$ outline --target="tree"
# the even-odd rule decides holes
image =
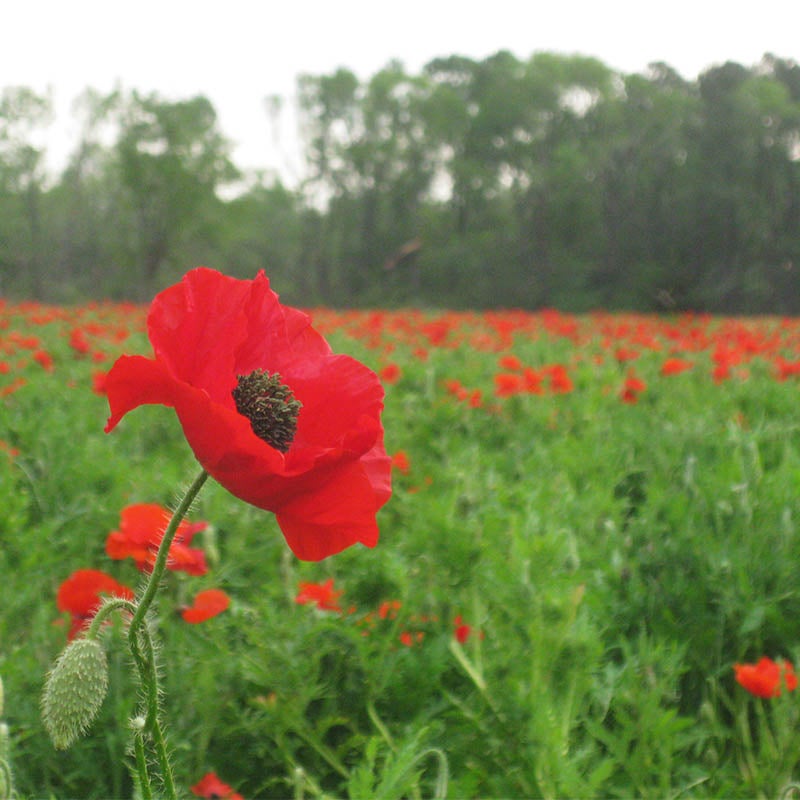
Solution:
[[[134,237],[134,257],[141,266],[143,296],[151,296],[163,265],[171,262],[176,271],[184,270],[195,254],[202,256],[198,243],[212,239],[213,216],[221,209],[217,189],[235,179],[239,173],[229,159],[231,146],[219,130],[215,109],[205,97],[199,96],[189,100],[168,102],[154,95],[142,96],[134,91],[123,103],[120,135],[115,148],[120,177],[135,220]]]
[[[45,224],[42,218],[42,198],[46,175],[43,148],[34,146],[31,141],[40,128],[49,124],[52,117],[52,102],[49,96],[38,95],[26,87],[5,88],[0,96],[0,232],[0,279],[4,284],[21,276],[26,291],[40,298],[44,291],[44,276],[43,271]]]

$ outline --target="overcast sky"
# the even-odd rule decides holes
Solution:
[[[523,59],[540,50],[596,56],[616,70],[635,73],[654,61],[664,61],[690,79],[711,65],[732,59],[750,67],[766,52],[800,61],[800,0],[763,0],[753,3],[694,0],[591,0],[489,0],[479,3],[468,0],[284,0],[278,4],[265,0],[138,0],[134,3],[117,3],[112,0],[5,0],[0,45],[0,86],[25,85],[42,92],[51,87],[58,116],[47,144],[53,158],[69,151],[72,132],[70,102],[87,86],[108,92],[117,84],[177,100],[202,93],[214,103],[224,133],[237,144],[233,158],[239,167],[284,168],[294,152],[292,130],[281,132],[281,147],[275,146],[263,98],[277,94],[292,102],[297,74],[328,74],[342,65],[366,79],[395,57],[413,73],[434,57],[459,54],[481,59],[503,48]]]

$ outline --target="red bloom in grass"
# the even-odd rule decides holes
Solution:
[[[56,600],[58,611],[71,613],[72,619],[68,637],[71,641],[89,620],[90,621],[101,604],[103,595],[114,596],[129,600],[134,600],[134,591],[119,583],[111,576],[101,571],[89,569],[82,569],[71,574],[59,587]]]
[[[410,461],[407,453],[403,450],[398,450],[392,457],[392,467],[404,474],[408,474],[410,470]]]
[[[392,362],[383,367],[379,373],[382,381],[392,384],[398,381],[402,375],[402,370],[396,363]]]
[[[765,698],[778,697],[781,693],[781,688],[784,683],[788,691],[793,691],[797,688],[798,682],[793,666],[785,660],[777,662],[763,656],[756,664],[735,664],[734,668],[736,680],[742,687],[755,696]]]
[[[391,600],[382,602],[377,613],[381,619],[395,619],[399,610],[402,607],[400,601],[394,600]]]
[[[88,354],[90,350],[90,346],[85,333],[81,328],[75,328],[70,332],[69,343],[70,347],[79,355],[84,355]]]
[[[632,361],[638,358],[640,354],[639,351],[631,348],[621,347],[615,351],[615,357],[617,361],[622,362]]]
[[[463,622],[461,615],[458,615],[454,620],[454,634],[458,642],[462,644],[467,641],[472,631],[471,626]]]
[[[0,452],[5,453],[9,460],[12,460],[18,456],[19,456],[20,452],[16,447],[14,447],[4,440],[0,440]]]
[[[106,394],[105,383],[106,385],[106,372],[102,371],[94,371],[92,374],[92,390],[95,394],[103,396]]]
[[[693,368],[694,362],[675,357],[669,357],[663,363],[661,369],[661,375],[666,376],[676,375]]]
[[[513,371],[522,369],[522,363],[516,355],[511,354],[505,355],[499,358],[498,363],[501,368],[509,371]]]
[[[342,591],[334,590],[333,585],[333,579],[329,578],[324,583],[302,582],[298,584],[299,591],[295,598],[295,602],[302,605],[307,604],[314,604],[318,609],[326,611],[333,611],[341,613],[342,610],[337,601],[342,595]]]
[[[214,772],[209,772],[194,785],[191,788],[192,793],[198,797],[211,799],[218,798],[224,800],[243,800],[243,797],[239,794],[230,786],[221,781]]]
[[[52,372],[54,368],[54,364],[52,356],[47,352],[43,350],[37,350],[33,355],[34,360],[48,372]]]
[[[646,390],[646,383],[634,373],[630,372],[627,377],[620,395],[620,399],[625,403],[634,404],[638,402],[639,394]]]
[[[143,571],[150,571],[155,562],[156,554],[171,516],[168,510],[156,504],[134,504],[123,509],[120,516],[120,529],[109,534],[106,541],[106,552],[113,559],[121,560],[130,557],[136,562],[137,568]],[[204,575],[207,571],[204,551],[189,546],[194,535],[208,527],[206,522],[190,523],[183,519],[179,525],[169,551],[167,568],[174,571],[184,571],[191,575],[198,576]]]
[[[549,374],[550,380],[550,388],[552,392],[559,394],[573,392],[574,385],[565,367],[560,364],[555,364],[545,368]]]
[[[800,376],[800,360],[792,361],[788,361],[779,356],[774,359],[775,372],[775,376],[778,381],[784,381],[791,377]]]
[[[27,384],[26,378],[18,377],[10,384],[1,388],[0,389],[0,397],[5,397],[9,396]]]
[[[209,589],[198,592],[191,606],[182,610],[181,615],[186,622],[192,624],[198,624],[218,615],[227,609],[230,604],[230,599],[224,591],[217,589]]]
[[[421,643],[424,638],[424,632],[420,631],[413,632],[405,631],[399,635],[400,642],[407,647],[411,647],[415,644]]]
[[[499,373],[494,376],[495,390],[496,397],[509,397],[524,391],[525,385],[524,379],[521,375],[514,373]]]
[[[391,462],[384,449],[381,416],[384,392],[376,374],[349,356],[333,354],[306,314],[281,304],[262,271],[254,280],[237,280],[206,268],[197,268],[155,298],[148,313],[148,332],[155,357],[122,356],[107,375],[106,388],[111,414],[105,430],[111,431],[128,411],[148,402],[174,407],[192,451],[205,470],[236,497],[273,513],[289,545],[299,559],[320,560],[358,542],[374,547],[379,537],[375,514],[391,495]]]

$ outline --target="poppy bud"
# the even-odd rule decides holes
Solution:
[[[289,448],[296,432],[298,415],[302,404],[294,398],[292,391],[289,387],[281,382],[281,376],[277,373],[271,374],[264,370],[258,369],[248,375],[237,377],[237,386],[232,393],[238,412],[249,419],[254,434],[276,449],[285,453]]]
[[[56,749],[66,749],[87,730],[95,718],[105,697],[108,684],[108,668],[106,654],[100,643],[93,639],[81,638],[70,643],[59,657],[47,677],[42,702],[43,723]]]

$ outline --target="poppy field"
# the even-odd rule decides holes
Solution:
[[[553,310],[468,312],[308,309],[314,329],[334,348],[375,371],[385,392],[380,418],[386,464],[363,444],[380,537],[374,543],[368,519],[325,530],[318,541],[342,545],[308,545],[297,519],[320,519],[359,492],[353,488],[334,498],[312,483],[273,514],[256,504],[238,471],[232,488],[210,478],[176,530],[155,610],[165,726],[179,796],[244,798],[597,797],[790,797],[800,779],[800,704],[794,665],[800,666],[800,319],[594,313],[575,316]],[[106,303],[61,307],[0,301],[0,764],[0,784],[22,797],[132,797],[130,722],[137,717],[137,694],[123,643],[127,619],[117,613],[98,625],[108,661],[107,691],[86,733],[58,749],[42,720],[42,693],[49,670],[68,642],[82,642],[104,595],[128,603],[153,567],[170,513],[198,472],[197,444],[155,388],[136,410],[120,409],[108,431],[111,369],[119,356],[151,356],[146,307]],[[337,394],[350,379],[333,374],[317,418],[329,425],[351,412]]]

